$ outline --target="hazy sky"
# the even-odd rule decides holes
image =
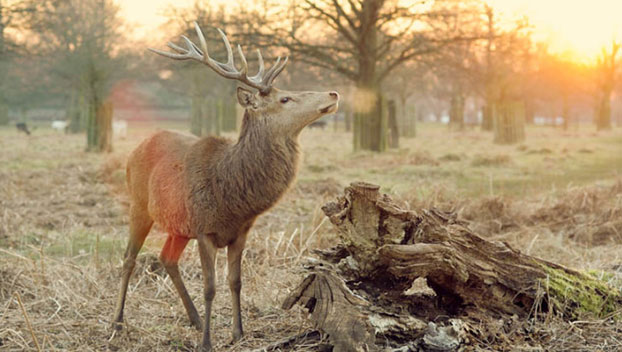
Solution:
[[[599,52],[601,46],[610,42],[613,38],[622,39],[622,0],[488,0],[489,4],[508,16],[527,16],[535,27],[534,32],[538,39],[550,40],[552,47],[557,51],[571,51],[582,59],[591,58]],[[165,8],[171,5],[178,7],[189,7],[196,0],[118,0],[122,14],[127,20],[136,25],[135,36],[140,37],[156,32],[159,25],[163,24],[166,20],[162,13]],[[211,3],[231,3],[237,0],[210,0]]]

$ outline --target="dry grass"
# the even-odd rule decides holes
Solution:
[[[297,184],[273,210],[261,217],[253,229],[243,259],[243,309],[246,337],[234,346],[228,345],[231,309],[223,253],[218,256],[218,284],[213,316],[213,341],[217,350],[242,351],[261,347],[309,329],[303,311],[280,311],[283,298],[301,279],[300,265],[311,248],[332,246],[336,236],[319,208],[334,197],[351,181],[362,180],[378,183],[409,207],[433,206],[457,209],[481,234],[508,242],[527,253],[581,269],[603,269],[615,272],[622,264],[622,182],[616,181],[620,168],[622,140],[618,131],[602,136],[581,135],[561,136],[551,131],[535,131],[528,148],[490,146],[490,136],[472,130],[458,135],[433,127],[421,129],[419,138],[402,142],[404,148],[381,155],[349,152],[350,139],[346,135],[319,131],[304,131],[301,140],[306,154]],[[40,350],[147,351],[193,350],[201,335],[191,328],[174,287],[159,265],[157,255],[165,235],[157,227],[149,237],[131,281],[126,309],[126,330],[115,334],[110,330],[127,230],[124,166],[127,153],[152,129],[143,127],[131,129],[128,140],[117,141],[115,153],[105,155],[83,153],[83,136],[63,136],[40,128],[30,139],[9,130],[0,130],[0,332],[0,350],[13,351]],[[508,343],[494,342],[495,349],[520,350],[569,350],[583,345],[585,350],[619,348],[621,325],[611,320],[587,320],[567,324],[552,318],[548,323],[500,324],[499,333]],[[191,296],[202,312],[202,284],[196,245],[191,243],[180,266]],[[511,161],[474,166],[480,155],[503,156]],[[315,350],[312,344],[295,350]]]

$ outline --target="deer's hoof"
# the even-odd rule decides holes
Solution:
[[[232,338],[229,343],[231,345],[232,345],[238,342],[243,337],[243,333],[240,331],[234,331],[232,337]]]
[[[191,322],[191,326],[192,326],[198,331],[202,331],[202,323],[200,322]]]
[[[212,350],[212,349],[211,345],[203,345],[199,347],[198,352],[211,352]]]
[[[122,330],[124,325],[123,322],[113,322],[112,325],[112,329],[117,330],[115,331],[120,331]]]

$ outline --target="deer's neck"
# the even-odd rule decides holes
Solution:
[[[269,181],[271,185],[275,187],[282,184],[287,188],[295,176],[299,155],[297,137],[288,135],[277,135],[267,126],[265,120],[259,116],[254,116],[246,110],[243,120],[239,137],[237,143],[233,145],[230,151],[231,162],[247,174],[263,181]]]
[[[245,112],[243,123],[237,143],[232,145],[225,157],[223,167],[227,168],[227,173],[237,178],[235,185],[231,183],[231,187],[237,187],[243,196],[239,201],[249,215],[257,215],[274,205],[290,186],[296,175],[299,157],[298,146],[296,138],[291,136],[280,136],[271,131],[261,117]]]

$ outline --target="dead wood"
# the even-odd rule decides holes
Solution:
[[[266,352],[277,351],[290,350],[294,349],[297,345],[313,343],[316,344],[321,340],[321,333],[317,330],[309,330],[297,335],[289,337],[271,344],[268,346],[258,349],[254,350],[254,352]]]
[[[472,232],[466,223],[457,220],[454,215],[431,209],[408,211],[401,208],[388,195],[380,195],[378,186],[365,183],[355,183],[345,189],[345,195],[323,207],[325,213],[338,230],[341,244],[333,249],[316,252],[321,259],[308,267],[312,272],[287,298],[283,308],[290,309],[296,302],[307,308],[316,327],[327,334],[336,351],[367,351],[389,346],[401,351],[421,349],[451,351],[468,341],[467,334],[480,334],[468,322],[497,319],[537,318],[538,312],[555,313],[564,317],[576,317],[582,314],[605,315],[615,311],[622,302],[619,292],[592,276],[520,252],[506,243],[487,240]]]
[[[297,302],[307,308],[315,325],[330,336],[335,351],[365,351],[374,345],[373,332],[371,327],[367,322],[363,307],[368,306],[368,302],[352,293],[342,280],[329,271],[312,273],[300,284],[296,290],[289,295],[283,305],[283,309],[289,309]]]

